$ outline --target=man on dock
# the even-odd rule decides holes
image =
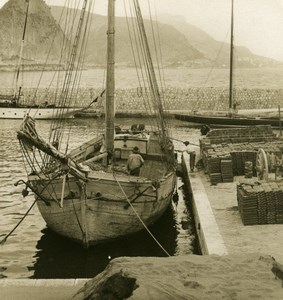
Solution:
[[[185,151],[189,154],[190,158],[190,169],[192,173],[194,171],[196,156],[196,152],[194,148],[192,146],[189,141],[185,141],[184,144],[186,147]]]

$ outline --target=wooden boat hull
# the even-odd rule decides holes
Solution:
[[[54,119],[58,118],[57,112],[58,108],[23,108],[15,107],[17,108],[9,107],[0,107],[0,119],[22,119],[28,114],[35,119]],[[68,118],[72,117],[75,112],[79,110],[78,108],[69,108],[63,113],[63,117]],[[60,118],[62,117],[60,114]]]
[[[165,211],[171,202],[176,180],[175,172],[171,172],[163,179],[155,182],[148,180],[143,180],[139,177],[129,176],[120,177],[116,179],[112,174],[107,173],[108,178],[90,176],[85,189],[87,197],[84,199],[80,199],[80,188],[73,177],[68,179],[68,183],[63,187],[63,178],[58,179],[55,185],[44,187],[40,194],[47,199],[51,194],[61,196],[63,188],[65,198],[62,202],[58,197],[56,200],[51,200],[46,203],[39,198],[37,202],[39,210],[42,216],[50,229],[63,236],[69,238],[86,246],[92,245],[122,237],[142,230],[145,227],[139,219],[139,216],[146,226],[155,222]],[[33,177],[29,179],[32,184],[37,184]],[[133,209],[129,204],[125,195],[132,203]],[[69,196],[72,194],[73,198]]]
[[[231,126],[245,126],[266,125],[270,125],[273,127],[277,127],[281,126],[278,118],[271,119],[265,118],[240,117],[234,117],[216,116],[196,115],[198,114],[192,115],[175,114],[175,118],[183,121],[200,124],[214,125]]]

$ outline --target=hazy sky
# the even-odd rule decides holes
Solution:
[[[283,61],[283,0],[234,0],[235,22],[235,29],[234,34],[235,40],[235,44],[245,46],[255,53],[261,55],[281,60]],[[144,15],[148,14],[148,3],[150,3],[152,13],[155,14],[155,7],[158,14],[162,14],[179,15],[184,16],[189,23],[202,29],[219,41],[224,41],[229,42],[231,4],[231,0],[140,0],[141,5],[145,10]],[[95,12],[102,14],[106,14],[107,0],[95,0]],[[63,5],[66,3],[74,3],[80,0],[44,0],[48,5]],[[116,11],[118,15],[123,15],[124,11],[124,7],[123,3],[129,0],[116,0]],[[7,0],[0,0],[1,7]]]

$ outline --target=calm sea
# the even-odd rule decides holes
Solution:
[[[111,258],[122,256],[166,256],[163,252],[145,231],[123,240],[92,247],[86,250],[75,244],[58,236],[48,229],[35,206],[30,213],[10,237],[5,244],[0,245],[0,278],[82,278],[94,276],[103,270]],[[20,190],[13,185],[17,180],[27,178],[24,165],[16,135],[17,130],[21,124],[21,120],[0,120],[0,241],[20,221],[33,202],[33,195],[23,198]],[[153,233],[170,255],[183,255],[191,253],[197,253],[193,231],[192,219],[186,204],[188,201],[181,177],[178,182],[179,205],[172,205],[165,214],[151,229]],[[228,70],[186,69],[163,70],[167,86],[186,87],[228,87]],[[241,75],[237,74],[237,84],[247,88],[283,88],[283,69],[252,69],[250,70],[241,70]],[[71,148],[78,144],[83,138],[88,139],[92,138],[100,120],[69,119],[66,124],[72,132]],[[187,127],[183,122],[172,120],[172,133],[176,139],[198,142],[199,130]],[[104,70],[87,70],[83,72],[82,80],[84,87],[102,87],[104,80]],[[133,80],[136,74],[134,69],[119,69],[116,76],[118,88],[129,88],[137,86],[137,81]],[[37,87],[39,72],[26,72],[23,87]],[[10,88],[14,74],[8,72],[0,73],[1,88]],[[116,124],[124,128],[135,123],[145,123],[149,120],[118,119]],[[48,132],[50,121],[37,121],[38,131]],[[42,78],[42,85],[47,88],[53,75],[47,71]],[[183,146],[181,142],[175,142],[175,148],[181,150]]]
[[[229,87],[229,69],[205,69],[177,68],[175,69],[165,69],[160,71],[160,77],[164,78],[165,84],[169,86],[184,88],[193,87]],[[253,69],[236,69],[234,72],[234,83],[235,87],[244,88],[260,88],[281,89],[283,86],[283,68],[257,68]],[[20,76],[20,83],[22,87],[35,88],[39,85],[42,88],[57,87],[56,77],[53,72],[44,72],[43,76],[41,72],[24,72],[24,76]],[[81,82],[81,86],[88,88],[101,88],[105,86],[105,69],[90,69],[82,71]],[[138,82],[135,68],[118,68],[116,72],[115,79],[117,88],[134,88],[138,87]],[[3,88],[13,88],[12,84],[15,76],[13,72],[0,72],[0,90]]]

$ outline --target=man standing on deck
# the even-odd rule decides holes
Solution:
[[[185,150],[190,156],[190,167],[192,173],[194,171],[196,156],[196,152],[194,148],[192,148],[192,146],[189,141],[185,141],[184,144],[186,146],[186,150]]]
[[[139,176],[140,174],[140,169],[144,163],[144,161],[142,157],[139,152],[139,148],[138,147],[134,147],[133,149],[133,153],[129,155],[127,164],[127,168],[129,172],[130,175]]]

